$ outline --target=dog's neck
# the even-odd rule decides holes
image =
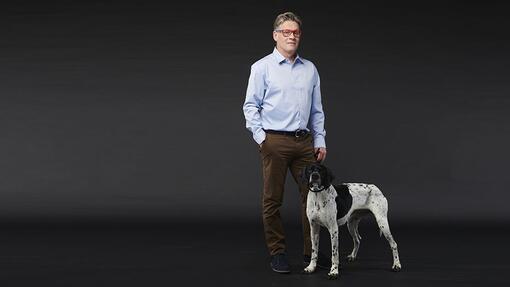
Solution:
[[[328,187],[323,187],[325,188],[319,191],[313,191],[309,189],[309,194],[314,194],[318,196],[319,197],[324,197],[332,195],[330,196],[336,197],[336,191],[333,187],[333,185],[329,185]]]
[[[310,192],[315,192],[316,193],[321,192],[327,189],[324,185],[322,188],[322,189],[317,190],[313,190],[309,189]]]

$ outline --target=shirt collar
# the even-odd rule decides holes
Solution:
[[[281,63],[286,61],[287,59],[282,55],[281,54],[275,47],[273,51],[273,54],[278,63],[281,64]],[[296,56],[295,63],[299,62],[302,63],[304,63],[298,53]]]

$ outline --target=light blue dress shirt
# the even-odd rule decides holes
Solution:
[[[265,139],[266,135],[264,129],[283,131],[294,131],[302,129],[306,129],[311,132],[314,140],[314,147],[326,147],[324,123],[325,118],[321,102],[320,81],[318,71],[313,63],[297,56],[293,64],[279,53],[276,47],[272,53],[259,60],[252,65],[243,109],[246,121],[246,128],[252,132],[254,140],[260,145]]]

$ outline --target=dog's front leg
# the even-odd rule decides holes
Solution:
[[[311,220],[310,223],[311,240],[312,250],[311,259],[309,265],[304,269],[304,273],[312,273],[315,271],[317,263],[318,256],[319,240],[320,229],[320,225]]]
[[[339,272],[339,249],[338,245],[339,243],[338,236],[339,238],[338,230],[338,226],[335,221],[335,223],[328,227],[329,233],[330,233],[331,241],[332,257],[331,255],[332,265],[330,271],[328,274],[328,278],[330,279],[334,279],[338,278]]]

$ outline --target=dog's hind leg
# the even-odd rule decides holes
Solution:
[[[350,255],[347,256],[347,260],[352,262],[356,259],[360,244],[361,236],[359,235],[358,226],[361,219],[361,217],[356,216],[352,215],[347,224],[347,227],[350,234],[353,240],[353,249]]]
[[[387,217],[387,206],[386,208],[373,211],[375,217],[380,230],[387,240],[391,248],[393,257],[393,262],[392,271],[401,271],[401,265],[398,252],[397,244],[394,239],[391,233]]]

